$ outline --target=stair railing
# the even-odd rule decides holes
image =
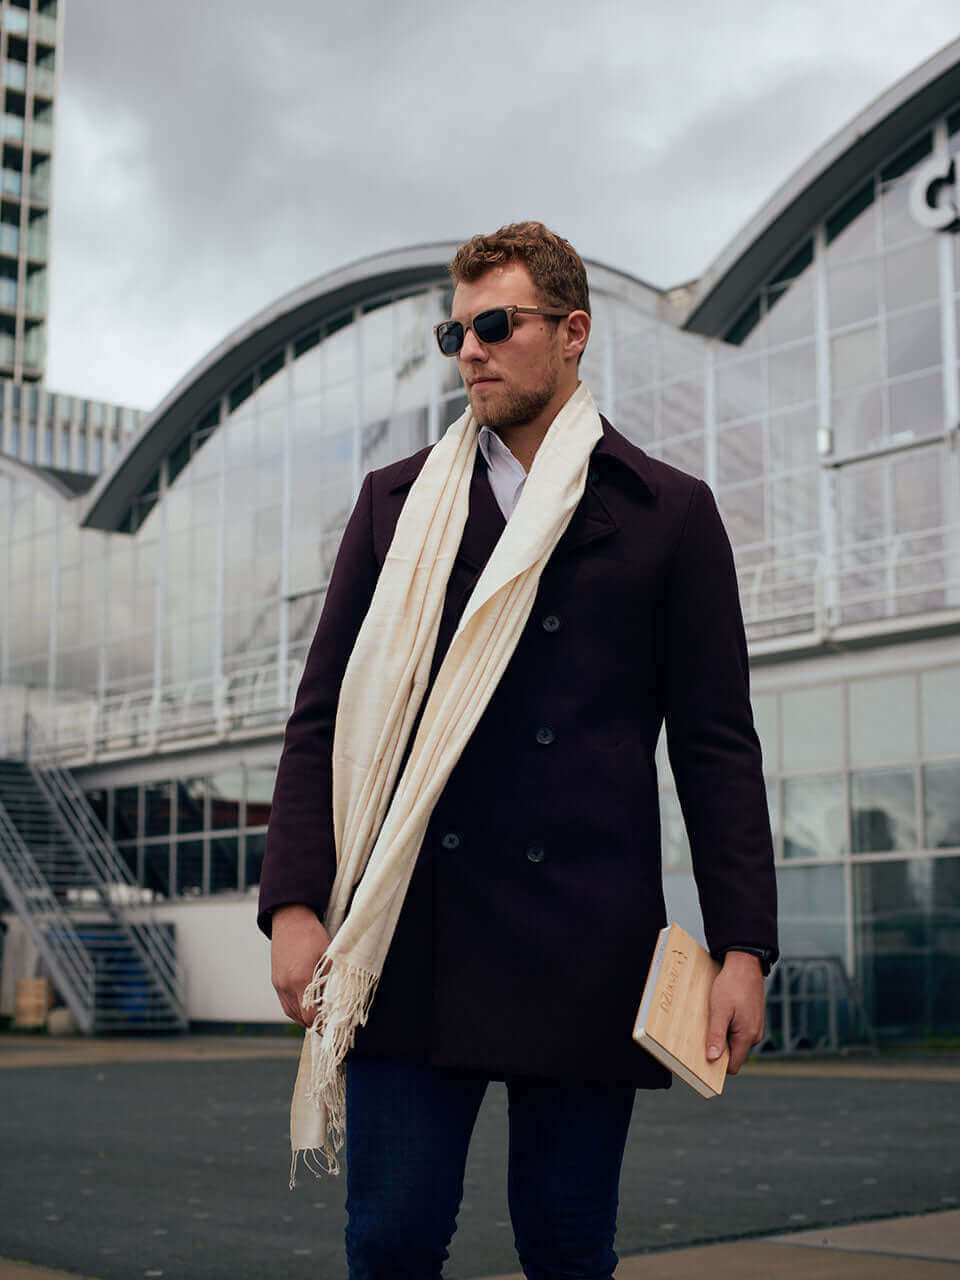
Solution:
[[[117,889],[130,890],[129,898],[132,903],[142,897],[142,890],[111,839],[97,818],[73,776],[58,765],[36,721],[27,715],[25,735],[27,764],[36,783],[61,820],[87,864],[102,905],[111,918],[132,942],[147,970],[156,980],[172,1004],[182,1025],[187,1023],[186,1000],[182,968],[178,965],[174,939],[170,933],[149,919],[133,923],[117,898]]]
[[[73,923],[59,903],[51,887],[39,870],[2,803],[0,803],[0,884],[19,918],[23,921],[44,959],[56,986],[73,1014],[79,1029],[85,1034],[92,1033],[95,1014],[95,972],[93,963],[76,932]]]

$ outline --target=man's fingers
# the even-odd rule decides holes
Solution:
[[[711,1002],[711,1008],[706,1041],[707,1049],[707,1059],[711,1062],[716,1061],[722,1054],[726,1045],[728,1030],[732,1014],[732,1010],[724,1004]]]
[[[310,1026],[316,1014],[316,1004],[304,1005],[301,1000],[302,992],[306,985],[302,988],[292,987],[276,988],[278,997],[285,1015],[293,1021],[303,1026]]]

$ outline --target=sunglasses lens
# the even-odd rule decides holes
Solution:
[[[447,356],[452,356],[458,353],[463,345],[464,337],[464,330],[462,324],[457,321],[447,321],[440,324],[436,329],[438,342],[441,352]]]
[[[504,341],[509,335],[509,320],[507,311],[503,308],[497,308],[480,313],[474,319],[473,325],[477,338],[485,344],[494,344]]]

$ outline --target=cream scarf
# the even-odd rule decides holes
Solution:
[[[333,812],[338,867],[324,924],[333,940],[304,995],[304,1004],[317,1003],[318,1013],[305,1037],[291,1111],[292,1183],[300,1150],[308,1164],[336,1174],[345,1125],[344,1062],[358,1026],[365,1023],[432,810],[507,666],[533,606],[541,574],[584,493],[590,455],[603,432],[591,393],[581,383],[551,424],[537,452],[517,504],[471,594],[427,700],[409,758],[394,791],[397,772],[427,686],[448,580],[467,518],[479,424],[469,410],[448,429],[429,454],[404,504],[369,608],[349,659],[339,695],[333,746]]]

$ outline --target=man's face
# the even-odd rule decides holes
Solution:
[[[512,337],[501,343],[486,347],[469,328],[456,359],[477,421],[494,429],[522,425],[534,420],[559,399],[563,366],[558,323],[540,316],[514,315]],[[542,306],[529,271],[519,262],[493,268],[473,283],[459,283],[454,293],[451,318],[467,324],[481,311],[500,306]],[[563,400],[553,410],[558,412]]]

